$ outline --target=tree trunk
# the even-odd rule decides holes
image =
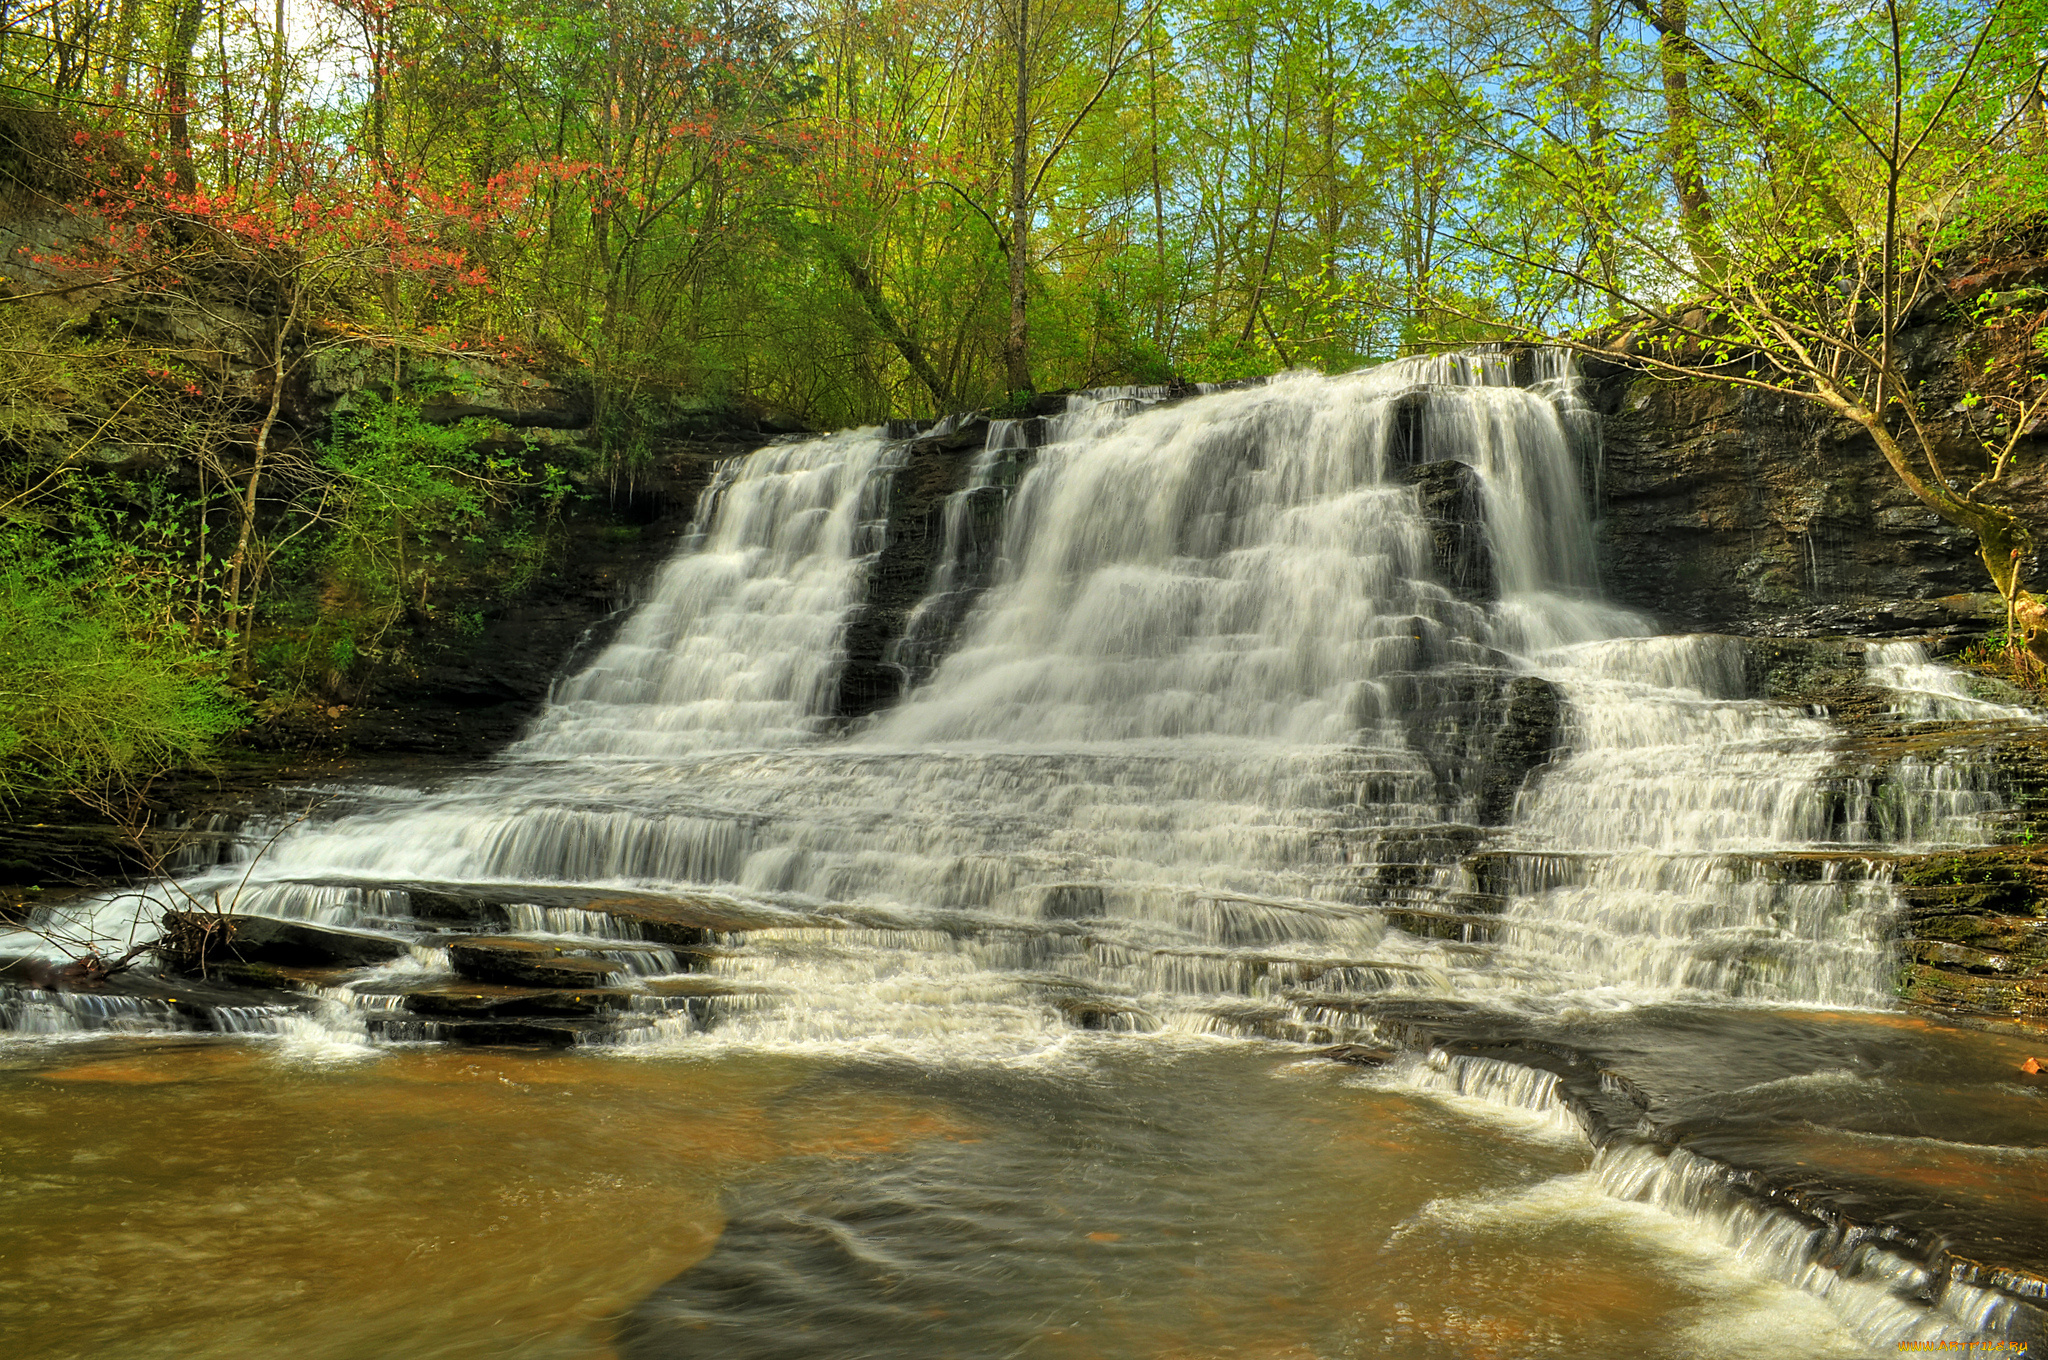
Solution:
[[[1712,235],[1713,215],[1703,172],[1698,123],[1690,86],[1691,69],[1695,63],[1689,32],[1688,0],[1664,0],[1659,35],[1659,60],[1666,116],[1663,143],[1663,154],[1677,200],[1680,226],[1697,270],[1709,280],[1724,276],[1728,262]]]
[[[1163,358],[1166,351],[1166,321],[1168,294],[1163,188],[1159,144],[1159,117],[1157,55],[1156,40],[1147,46],[1150,131],[1149,151],[1154,219],[1154,248],[1156,273],[1153,327],[1153,343]]]
[[[1260,263],[1258,276],[1253,283],[1250,307],[1239,341],[1240,347],[1249,346],[1255,325],[1264,318],[1262,311],[1266,287],[1273,265],[1285,193],[1288,162],[1291,145],[1293,101],[1291,94],[1283,110],[1281,138],[1273,188],[1273,201],[1266,241]],[[1275,340],[1276,351],[1280,347],[1267,321],[1268,335]]]
[[[1961,494],[1948,485],[1922,477],[1912,466],[1904,447],[1882,418],[1882,413],[1847,398],[1829,383],[1817,384],[1826,404],[1867,431],[1902,484],[1935,514],[1977,536],[1979,556],[1995,588],[2007,604],[2018,634],[2014,639],[2038,659],[2048,663],[2048,605],[2023,585],[2022,564],[2034,549],[2033,535],[2024,520],[2009,508]]]
[[[236,634],[231,648],[238,669],[247,672],[255,587],[252,550],[259,495],[290,369],[288,346],[304,290],[295,281],[291,290],[291,305],[276,330],[273,347],[271,392],[266,412],[258,427],[254,444],[252,465],[239,501],[240,519],[236,546],[230,562],[225,605],[226,620]],[[245,605],[241,598],[245,573],[249,580],[249,602]]]
[[[266,97],[266,115],[267,127],[272,144],[270,153],[273,157],[282,156],[283,134],[283,111],[286,95],[288,57],[285,0],[274,0],[273,25]]]
[[[196,185],[196,177],[192,166],[189,115],[191,105],[190,82],[191,59],[204,18],[204,0],[179,0],[173,10],[164,53],[164,99],[167,139],[172,150],[173,168],[179,187],[188,191]]]
[[[1613,169],[1613,135],[1608,119],[1607,106],[1610,96],[1605,65],[1605,42],[1610,18],[1607,0],[1592,0],[1588,10],[1587,33],[1586,86],[1584,108],[1588,131],[1588,155],[1598,182],[1595,192],[1611,203],[1619,196]],[[1598,278],[1610,286],[1615,278],[1616,245],[1612,223],[1606,214],[1597,214],[1590,226],[1595,237],[1592,246]]]
[[[849,279],[872,319],[930,393],[935,404],[935,414],[943,414],[954,405],[949,387],[932,365],[922,346],[902,328],[871,272],[855,258],[850,250],[836,240],[828,243],[828,249]]]
[[[110,70],[112,85],[111,100],[118,105],[125,105],[131,96],[137,31],[140,18],[140,0],[119,0],[118,25],[111,55]]]
[[[1029,22],[1029,0],[1017,0],[1013,30],[1015,65],[1015,95],[1011,163],[1008,331],[1004,351],[1006,384],[1013,393],[1032,390],[1029,366],[1027,317],[1030,208],[1028,193],[1030,142]]]

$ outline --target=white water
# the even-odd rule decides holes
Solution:
[[[1971,693],[1962,674],[1931,661],[1922,645],[1916,642],[1873,643],[1865,653],[1865,667],[1872,683],[1894,693],[1893,712],[1914,721],[1971,720],[2010,720],[2038,724],[2042,718],[2030,709],[1984,700]]]
[[[818,440],[772,446],[726,466],[708,491],[692,545],[666,565],[645,602],[589,668],[560,686],[548,710],[513,757],[591,756],[664,757],[710,747],[785,745],[813,736],[833,674],[839,630],[860,589],[863,556],[879,550],[888,481],[878,474],[894,451],[878,429],[869,427]]]
[[[1836,1234],[1807,1217],[1746,1194],[1724,1166],[1687,1151],[1618,1138],[1597,1149],[1588,1173],[1553,1178],[1508,1199],[1433,1201],[1422,1217],[1500,1222],[1526,1219],[1548,1225],[1577,1218],[1621,1223],[1658,1240],[1663,1253],[1700,1255],[1819,1299],[1833,1312],[1824,1330],[1835,1333],[1813,1353],[1854,1353],[1856,1335],[1888,1352],[1918,1347],[1961,1350],[1973,1340],[2006,1333],[2019,1307],[2006,1296],[1939,1276],[1892,1249],[1870,1230]],[[1415,1090],[1528,1137],[1587,1143],[1586,1132],[1560,1098],[1555,1074],[1499,1060],[1435,1051],[1383,1073],[1355,1079],[1361,1086]],[[1662,1211],[1633,1217],[1622,1206]]]

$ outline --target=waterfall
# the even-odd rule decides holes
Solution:
[[[1561,359],[1492,353],[1410,360],[1335,379],[1303,374],[1169,404],[1152,388],[1085,394],[1039,422],[995,422],[943,509],[942,550],[894,653],[922,683],[848,739],[828,736],[840,641],[886,535],[890,488],[910,446],[879,428],[769,446],[722,467],[688,537],[613,643],[559,689],[530,734],[492,771],[436,795],[364,799],[353,813],[289,829],[254,863],[213,871],[239,909],[345,925],[406,919],[404,884],[488,884],[514,905],[552,883],[710,893],[769,924],[705,967],[786,997],[733,1009],[725,1038],[1041,1043],[1064,1024],[1294,1034],[1362,997],[1455,995],[1540,1008],[1564,1000],[1692,997],[1883,1005],[1892,891],[1881,869],[1780,873],[1783,859],[1968,831],[1989,796],[1938,763],[1894,778],[1857,818],[1844,816],[1827,723],[1746,695],[1737,642],[1651,635],[1650,622],[1599,600],[1585,490],[1590,418]],[[1886,682],[1929,690],[1924,661],[1882,651]],[[1478,599],[1446,579],[1476,551],[1492,581]]]
[[[803,443],[774,445],[727,466],[705,494],[705,507],[684,551],[671,561],[616,640],[583,671],[560,686],[541,720],[515,756],[671,756],[710,747],[792,744],[816,734],[824,696],[835,672],[837,634],[860,591],[863,569],[880,547],[892,445],[872,427]]]
[[[1874,643],[1865,654],[1866,670],[1873,684],[1894,694],[1893,712],[1912,720],[2011,720],[2037,724],[2041,719],[2031,709],[1989,701],[1970,693],[1961,674],[1932,662],[1921,644],[1914,642]]]

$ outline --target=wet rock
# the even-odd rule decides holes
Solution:
[[[1375,1047],[1357,1044],[1343,1044],[1320,1050],[1315,1056],[1351,1065],[1365,1067],[1381,1067],[1398,1056],[1398,1050],[1390,1047]]]
[[[392,1041],[427,1040],[467,1046],[493,1046],[566,1048],[606,1033],[604,1026],[572,1019],[512,1018],[440,1018],[425,1020],[402,1016],[372,1016],[366,1018],[371,1028]]]
[[[1902,998],[1917,1005],[1963,1014],[2005,1018],[2048,1016],[2048,861],[2029,847],[2008,846],[1900,857],[1897,861],[1899,892],[1907,907],[1899,922],[1901,968],[1898,989]]]
[[[2008,977],[1991,970],[1975,973],[1935,963],[1911,962],[1901,965],[1897,991],[1901,999],[1917,1007],[1950,1014],[2020,1021],[2048,1014],[2048,980],[2037,977]]]
[[[220,962],[208,961],[207,974],[210,980],[251,988],[282,991],[292,990],[297,984],[299,979],[284,968],[274,964],[231,960]]]
[[[1500,723],[1495,732],[1479,782],[1479,819],[1482,825],[1504,825],[1510,818],[1517,798],[1531,772],[1548,761],[1559,744],[1559,726],[1563,704],[1555,685],[1537,677],[1521,675],[1508,683],[1503,699]]]
[[[1562,701],[1554,685],[1540,678],[1481,667],[1464,666],[1384,677],[1394,711],[1403,715],[1410,744],[1428,763],[1437,780],[1436,796],[1458,821],[1468,817],[1483,827],[1505,823],[1526,780],[1557,748]],[[1382,801],[1398,800],[1398,791],[1391,791]],[[1424,855],[1417,863],[1435,862],[1435,855]]]
[[[1130,1032],[1146,1031],[1155,1027],[1151,1017],[1129,1003],[1110,998],[1077,994],[1055,997],[1052,1003],[1068,1023],[1085,1030],[1106,1030]]]
[[[518,987],[586,989],[602,989],[626,971],[621,964],[572,952],[562,946],[508,937],[459,940],[449,946],[452,967],[460,977]]]
[[[532,919],[520,929],[563,929],[563,933],[582,933],[577,927],[547,916],[551,912],[578,912],[610,918],[616,925],[630,927],[641,940],[685,948],[709,944],[716,935],[738,933],[789,922],[787,917],[713,894],[662,893],[543,884],[426,885],[403,882],[377,885],[406,892],[413,914],[421,919],[506,926],[524,916]]]
[[[844,641],[845,655],[833,711],[842,719],[859,718],[895,702],[913,678],[889,655],[905,633],[910,615],[924,600],[946,538],[944,511],[947,498],[966,487],[969,469],[987,441],[989,421],[982,415],[957,421],[943,434],[919,438],[910,443],[903,464],[892,474],[884,544],[867,577],[861,602],[848,621]],[[1000,501],[989,508],[1000,514]]]
[[[168,911],[162,916],[163,933],[157,951],[169,966],[181,971],[198,972],[217,962],[261,963],[288,967],[359,967],[389,961],[406,953],[406,945],[395,937],[298,921],[246,915]]]
[[[1045,887],[1040,900],[1039,915],[1047,920],[1074,920],[1099,918],[1107,914],[1102,886],[1093,884],[1055,884]]]
[[[1596,1017],[1542,1021],[1455,1002],[1384,1000],[1367,1008],[1375,1041],[1390,1041],[1452,1077],[1444,1087],[1523,1109],[1563,1108],[1600,1150],[1609,1190],[1752,1236],[1774,1221],[1791,1230],[1815,1270],[1898,1278],[1902,1269],[1924,1271],[1928,1286],[1911,1297],[1940,1308],[1948,1281],[1994,1291],[2012,1311],[2003,1334],[2025,1342],[2048,1337],[2047,1284],[2037,1266],[2048,1253],[2048,1219],[2036,1197],[2012,1194],[2011,1147],[2040,1144],[2040,1097],[2012,1075],[2031,1056],[2021,1041],[1936,1022],[1880,1016],[1665,1007],[1639,1010],[1625,1028]],[[1975,1316],[1976,1303],[1963,1297],[1946,1316]],[[1463,1059],[1481,1059],[1489,1068],[1452,1071]],[[1549,1073],[1556,1085],[1527,1080],[1530,1073]]]
[[[408,906],[412,915],[420,920],[502,925],[509,924],[509,917],[505,914],[503,904],[480,896],[423,889],[406,889]]]
[[[296,990],[298,981],[274,969],[232,963],[210,968],[205,979],[141,967],[112,974],[90,983],[54,991],[41,987],[36,966],[48,960],[0,959],[0,1030],[19,1021],[11,1014],[19,1008],[62,1011],[81,1030],[146,1027],[235,1033],[248,1031],[251,1016],[309,1009],[315,1000]]]
[[[1497,939],[1502,927],[1497,913],[1505,903],[1500,899],[1490,899],[1495,914],[1486,914],[1399,907],[1382,908],[1388,926],[1421,938],[1477,944],[1490,943]],[[1469,901],[1478,895],[1465,895]]]
[[[1474,601],[1491,600],[1498,592],[1485,528],[1483,495],[1476,470],[1457,460],[1442,460],[1409,467],[1403,475],[1416,489],[1421,512],[1430,529],[1432,559],[1440,579],[1458,598]]]
[[[1907,636],[1938,628],[1979,633],[1992,621],[1973,609],[1964,617],[1940,602],[1987,589],[1972,537],[1929,512],[1898,481],[1863,431],[1795,398],[1701,382],[1668,382],[1609,366],[1596,366],[1591,397],[1605,415],[1600,514],[1596,526],[1604,589],[1619,602],[1645,610],[1680,628],[1743,632]],[[1926,318],[1900,336],[1923,395],[1936,410],[1949,406],[1973,381],[1958,349],[1977,332],[1953,314]],[[1963,468],[1981,459],[1959,413],[1939,417],[1937,438],[1951,467]],[[2031,519],[2048,514],[2048,480],[2023,475],[2013,483],[2014,502]]]
[[[594,988],[567,990],[552,987],[540,988],[470,982],[411,989],[401,992],[404,1008],[417,1016],[435,1019],[501,1019],[511,1017],[593,1017],[627,1008],[632,993],[616,989]]]

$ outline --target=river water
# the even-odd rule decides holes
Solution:
[[[854,724],[832,717],[846,630],[887,539],[892,478],[914,453],[878,429],[772,445],[720,469],[689,538],[612,641],[490,769],[435,787],[334,790],[309,818],[250,830],[237,862],[188,877],[180,891],[238,910],[404,934],[404,960],[324,984],[314,1012],[251,1015],[240,1043],[168,1035],[171,1011],[23,994],[5,1055],[8,1326],[36,1354],[818,1356],[1852,1356],[2012,1333],[2010,1308],[1958,1286],[1818,1268],[1815,1244],[1690,1188],[1663,1153],[1594,1148],[1541,1073],[1439,1053],[1365,1071],[1308,1057],[1304,1044],[1381,1039],[1416,1008],[1626,1034],[1638,1015],[1829,1015],[1828,1026],[1878,1025],[1890,994],[1891,851],[1985,843],[2001,803],[1979,771],[1939,758],[1845,775],[1830,723],[1753,697],[1737,641],[1665,635],[1599,596],[1587,491],[1598,431],[1560,360],[1473,354],[1162,403],[1142,389],[1086,395],[1029,435],[1000,422],[944,514],[932,589],[895,654],[913,684],[902,702]],[[633,972],[630,1011],[568,1056],[441,1049],[378,1022],[411,988],[448,981],[447,939],[409,915],[408,892],[485,887],[530,936],[610,951]],[[565,890],[682,893],[725,925],[707,958],[642,946]],[[1870,657],[1910,718],[1973,702],[1915,650]],[[146,935],[152,905],[130,894],[43,923],[112,940]],[[1735,1091],[1836,1070],[1816,1047],[1728,1077]],[[2005,1144],[2008,1189],[2042,1190],[2035,1153]],[[1463,521],[1417,492],[1450,477]],[[1906,1049],[1883,1049],[1894,1106]]]

